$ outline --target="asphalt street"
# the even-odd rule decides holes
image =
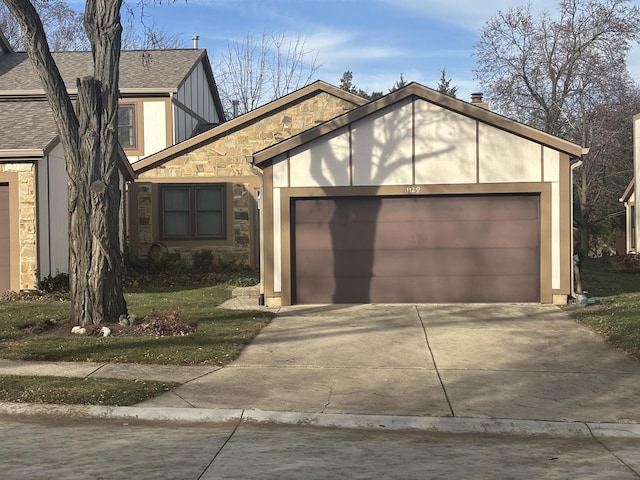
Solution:
[[[640,439],[611,438],[605,439],[548,436],[433,433],[413,430],[399,431],[366,430],[236,422],[203,424],[167,422],[133,422],[55,417],[31,417],[1,416],[0,421],[0,453],[1,477],[12,480],[57,478],[66,480],[171,479],[191,480],[206,479],[400,479],[573,479],[623,480],[640,478]]]

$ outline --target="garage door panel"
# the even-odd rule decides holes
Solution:
[[[376,224],[371,222],[363,223],[354,223],[332,222],[327,224],[309,223],[296,226],[296,239],[300,250],[314,249],[341,250],[350,250],[371,249],[374,245],[378,249],[399,249],[422,248],[423,244],[435,248],[497,248],[508,247],[515,244],[527,247],[536,247],[538,243],[538,222],[528,220],[508,221],[485,221],[475,220],[460,222],[389,222]]]
[[[298,303],[421,302],[490,302],[539,301],[540,282],[539,197],[528,195],[409,197],[352,197],[321,199],[303,199],[295,201],[293,277],[294,281],[293,298]]]
[[[9,187],[6,185],[0,185],[0,293],[10,289],[10,234],[9,211]]]
[[[512,248],[508,249],[466,249],[452,250],[436,249],[416,250],[409,256],[404,251],[390,250],[382,250],[335,251],[331,253],[321,250],[311,250],[299,251],[295,261],[303,264],[298,276],[299,280],[306,277],[333,277],[337,275],[344,277],[363,276],[363,272],[370,272],[373,277],[382,277],[391,273],[400,271],[403,275],[418,277],[458,276],[463,275],[474,276],[490,271],[492,276],[525,274],[536,275],[539,270],[537,250],[530,248]]]
[[[402,202],[391,202],[384,198],[360,197],[351,197],[348,204],[343,204],[343,198],[299,199],[295,202],[296,207],[296,224],[341,222],[348,223],[371,222],[375,223],[391,221],[402,222],[448,222],[452,220],[499,220],[504,221],[529,219],[537,222],[538,216],[537,210],[538,200],[537,196],[522,196],[518,197],[512,196],[510,202],[496,202],[497,196],[428,197],[431,208],[425,210],[421,205],[426,197],[414,197],[404,198]],[[336,202],[340,202],[340,208],[336,208]]]
[[[464,276],[432,277],[413,282],[411,278],[397,277],[373,278],[370,289],[372,298],[381,303],[402,303],[406,302],[423,303],[474,303],[497,302],[525,302],[530,301],[531,295],[530,287],[535,276],[519,275],[513,275],[499,278],[478,276],[472,277]]]
[[[297,291],[297,301],[302,304],[319,303],[481,303],[504,302],[531,302],[531,286],[537,279],[537,275],[514,275],[504,277],[497,282],[495,278],[481,277],[452,276],[443,278],[412,278],[405,276],[398,277],[370,278],[364,276],[351,278],[350,284],[346,285],[329,277],[321,277],[313,278],[313,282],[302,282]]]

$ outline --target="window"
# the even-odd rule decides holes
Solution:
[[[137,148],[136,121],[136,111],[135,104],[120,104],[118,108],[118,139],[121,145],[125,149],[133,149]]]
[[[174,185],[161,187],[161,229],[160,236],[164,239],[176,239],[225,238],[225,219],[224,210],[225,188],[223,184],[205,184],[201,185]]]

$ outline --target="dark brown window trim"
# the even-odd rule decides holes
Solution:
[[[204,183],[182,184],[174,184],[164,184],[159,187],[159,238],[164,241],[190,241],[213,240],[227,240],[227,216],[226,211],[227,203],[225,183]],[[221,191],[222,203],[221,214],[222,234],[218,235],[196,235],[197,223],[196,198],[196,191],[200,189],[208,189],[210,188],[219,188]],[[173,189],[187,189],[189,192],[189,235],[165,235],[164,230],[164,191]]]
[[[133,131],[133,144],[127,145],[121,144],[125,151],[130,150],[137,150],[139,141],[138,140],[139,134],[137,126],[138,120],[138,111],[136,103],[120,103],[118,106],[119,109],[126,108],[130,108],[132,111],[132,122],[131,127]],[[120,125],[118,125],[118,132],[120,128]]]

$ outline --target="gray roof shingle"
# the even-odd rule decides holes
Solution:
[[[202,49],[178,49],[174,50],[121,51],[119,85],[121,90],[140,88],[161,89],[176,89],[183,81],[197,63],[207,53]],[[42,86],[28,57],[24,51],[0,55],[0,91],[42,91]],[[92,53],[87,51],[81,52],[58,52],[52,54],[64,81],[68,89],[76,89],[76,78],[92,74]]]
[[[0,146],[2,150],[24,149],[28,150],[35,149],[45,149],[57,135],[54,119],[47,100],[43,100],[15,101],[0,101]]]

